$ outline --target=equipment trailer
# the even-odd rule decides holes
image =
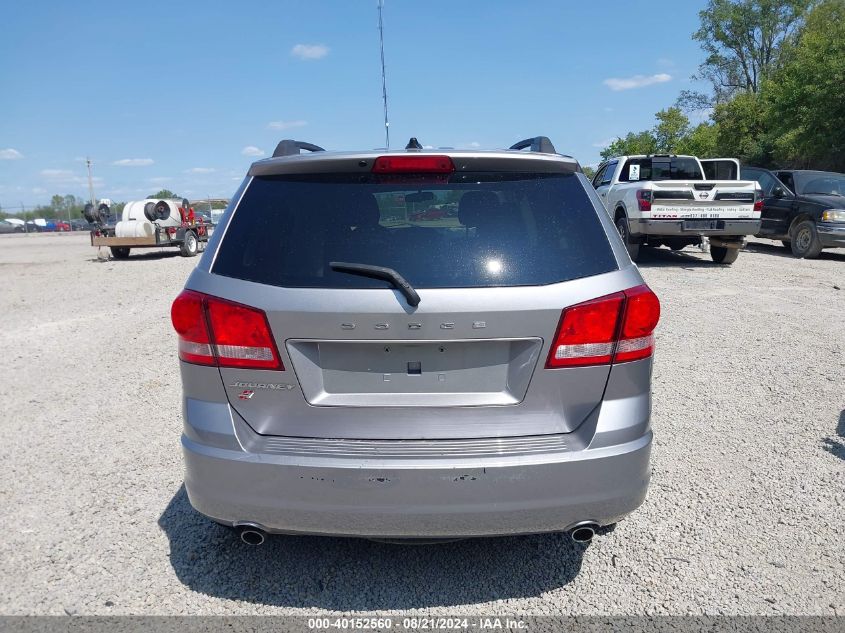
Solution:
[[[213,225],[201,223],[186,223],[181,227],[169,227],[155,226],[153,235],[138,237],[116,237],[114,227],[104,227],[90,231],[92,246],[109,247],[112,255],[116,259],[125,259],[129,257],[130,250],[136,248],[179,247],[181,255],[185,257],[194,257],[200,250],[199,244],[207,242]]]
[[[147,200],[126,203],[122,212],[122,220],[113,226],[109,226],[108,218],[112,217],[107,204],[102,204],[95,210],[93,205],[86,205],[85,218],[96,225],[90,236],[92,246],[109,247],[113,258],[126,259],[133,248],[179,247],[181,255],[185,257],[194,257],[200,250],[200,244],[207,242],[214,225],[206,222],[200,217],[196,216],[188,201],[184,199],[155,201]]]

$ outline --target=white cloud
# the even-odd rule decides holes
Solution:
[[[153,159],[147,158],[128,158],[115,161],[112,164],[116,166],[127,166],[131,167],[142,166],[148,166],[154,163]]]
[[[189,169],[185,171],[185,173],[192,174],[203,174],[215,172],[215,168],[203,167],[195,167]]]
[[[592,144],[593,147],[600,148],[605,148],[615,141],[617,137],[614,137],[599,141]]]
[[[149,182],[155,184],[162,184],[170,182],[173,180],[171,177],[151,177],[153,178],[149,178]]]
[[[46,193],[46,190],[42,188],[38,187],[36,187],[32,189],[32,193],[35,194],[42,194]]]
[[[289,121],[275,121],[268,124],[268,129],[279,130],[283,130],[303,127],[307,125],[307,121],[303,120],[293,120]]]
[[[0,150],[0,160],[15,160],[22,159],[24,156],[17,150],[13,148],[8,148]]]
[[[474,141],[469,144],[471,148],[477,148],[481,146],[480,142]]]
[[[326,46],[321,44],[296,44],[291,50],[291,55],[302,60],[315,60],[320,59],[328,55],[330,49]]]
[[[79,175],[70,170],[58,169],[45,169],[40,171],[40,176],[49,182],[51,187],[62,185],[65,186],[74,186],[87,187],[88,183],[88,178],[84,175]],[[99,188],[103,186],[104,182],[103,178],[94,175],[92,182],[95,188]]]
[[[73,177],[73,172],[69,170],[55,169],[45,169],[40,172],[41,176],[51,179],[64,179]]]
[[[613,91],[620,91],[640,88],[655,84],[667,82],[671,80],[672,76],[666,73],[660,73],[652,75],[636,75],[626,78],[608,78],[602,82]]]
[[[264,155],[265,153],[263,150],[255,146],[247,146],[242,149],[241,153],[243,156],[254,157],[259,157]]]

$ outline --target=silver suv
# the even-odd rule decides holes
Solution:
[[[389,539],[439,539],[569,530],[575,540],[588,541],[599,527],[615,523],[643,503],[649,479],[652,354],[660,304],[634,266],[602,204],[574,158],[557,154],[548,139],[539,136],[502,151],[422,151],[414,138],[405,150],[335,153],[298,141],[281,141],[273,157],[253,163],[200,261],[172,306],[172,321],[178,335],[184,406],[185,486],[194,509],[220,523],[235,527],[247,543],[262,543],[267,533],[303,533]]]

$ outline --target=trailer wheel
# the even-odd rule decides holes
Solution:
[[[187,231],[184,236],[184,240],[180,248],[180,252],[183,257],[193,257],[197,255],[198,251],[198,240],[196,234],[192,231]]]
[[[120,247],[114,246],[110,248],[113,259],[128,259],[130,252],[130,247]]]

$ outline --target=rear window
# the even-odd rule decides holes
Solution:
[[[619,177],[619,181],[641,181],[688,180],[704,180],[701,169],[697,160],[690,157],[646,157],[630,159],[626,162]]]
[[[588,195],[577,175],[462,173],[440,181],[417,184],[340,175],[254,177],[229,223],[212,271],[216,274],[282,287],[390,288],[386,281],[333,271],[328,264],[334,261],[384,266],[394,269],[417,288],[481,287],[550,284],[617,270],[617,264],[606,235]]]

